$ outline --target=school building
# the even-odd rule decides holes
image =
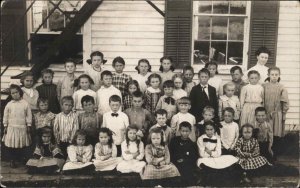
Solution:
[[[256,64],[255,50],[261,46],[265,46],[270,49],[272,53],[266,66],[278,66],[281,70],[281,82],[288,89],[290,105],[286,121],[287,130],[299,129],[300,97],[300,5],[299,1],[205,1],[171,0],[152,1],[146,0],[116,1],[104,0],[95,1],[57,0],[53,1],[29,0],[22,1],[1,1],[2,27],[1,91],[8,87],[9,83],[16,82],[23,70],[31,70],[38,75],[43,68],[49,67],[55,71],[54,83],[65,73],[62,62],[65,57],[72,57],[79,62],[76,75],[80,75],[88,64],[86,62],[91,52],[98,50],[104,53],[104,58],[108,60],[104,67],[108,70],[113,70],[111,64],[114,57],[119,56],[123,57],[126,62],[125,72],[131,74],[135,72],[135,67],[139,59],[144,58],[148,59],[154,72],[158,71],[160,64],[159,59],[164,55],[173,57],[176,69],[179,73],[184,65],[192,65],[197,73],[209,59],[219,61],[219,74],[225,83],[231,79],[229,71],[232,66],[239,65],[245,71]],[[4,94],[0,99],[5,99]]]

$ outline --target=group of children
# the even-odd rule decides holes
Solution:
[[[124,73],[125,62],[122,57],[116,57],[113,61],[114,73],[103,69],[102,65],[106,62],[102,53],[98,51],[91,53],[90,66],[86,72],[77,78],[74,74],[77,65],[70,59],[65,61],[66,75],[60,79],[57,85],[52,82],[54,73],[51,69],[42,70],[42,80],[43,84],[34,88],[34,76],[28,71],[21,80],[22,87],[12,84],[10,88],[10,95],[12,99],[5,107],[3,120],[4,130],[3,142],[11,156],[11,167],[16,167],[16,158],[24,156],[24,151],[34,143],[35,149],[27,165],[30,173],[52,173],[61,170],[65,173],[88,173],[94,171],[110,171],[115,169],[122,173],[139,172],[143,180],[160,179],[182,176],[185,181],[191,184],[196,180],[192,175],[199,168],[203,171],[223,170],[238,165],[243,175],[243,181],[250,182],[246,174],[252,170],[262,168],[274,162],[273,141],[283,136],[285,115],[288,109],[288,98],[286,89],[280,83],[280,69],[276,67],[268,68],[268,80],[263,84],[260,78],[264,73],[266,60],[260,56],[269,56],[270,52],[263,47],[257,51],[258,68],[251,70],[247,73],[248,78],[243,80],[243,72],[239,66],[235,66],[230,70],[232,81],[224,84],[218,76],[217,63],[209,62],[198,73],[199,85],[193,81],[194,71],[191,66],[183,67],[183,74],[176,74],[170,57],[161,58],[160,73],[152,73],[150,62],[146,59],[140,59],[136,68],[137,74],[131,76]]]

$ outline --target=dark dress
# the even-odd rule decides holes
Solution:
[[[49,111],[51,111],[53,113],[58,114],[60,111],[60,107],[57,94],[57,85],[53,84],[43,84],[41,85],[36,87],[36,88],[39,93],[39,97],[47,98],[49,101]]]
[[[170,145],[171,162],[177,167],[183,179],[186,183],[191,184],[195,183],[195,178],[193,175],[195,171],[197,168],[196,162],[199,156],[198,155],[198,151],[197,144],[188,138],[188,140],[184,140],[179,136],[172,138]]]

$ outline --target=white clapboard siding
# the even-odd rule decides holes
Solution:
[[[161,15],[145,1],[103,1],[103,2],[94,13],[89,20],[87,24],[85,24],[83,41],[85,50],[84,55],[84,63],[87,58],[89,58],[89,52],[98,50],[104,53],[105,57],[108,61],[104,68],[108,70],[113,70],[111,66],[112,61],[115,57],[120,56],[124,58],[126,63],[125,72],[129,73],[136,72],[134,68],[137,64],[139,59],[143,58],[147,58],[150,62],[152,66],[152,70],[158,70],[160,64],[159,59],[163,56],[164,46],[164,17]],[[165,6],[164,1],[152,1],[160,10],[164,11]],[[88,66],[85,63],[84,66]]]
[[[284,84],[287,89],[289,94],[290,104],[290,108],[287,114],[286,124],[291,126],[294,125],[299,125],[300,101],[300,77],[299,79],[300,71],[299,61],[300,59],[300,3],[297,1],[280,1],[279,18],[279,22],[277,50],[277,60],[276,64],[281,70],[281,83]]]

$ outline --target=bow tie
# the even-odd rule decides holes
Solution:
[[[115,117],[113,116],[118,117],[119,114],[117,113],[111,113],[111,116],[113,117]]]
[[[167,127],[167,125],[162,126],[158,127],[160,128],[165,131],[166,131]]]
[[[175,99],[172,98],[172,97],[168,97],[164,99],[164,102],[168,104],[175,105]]]
[[[205,138],[204,137],[203,142],[206,142],[217,143],[217,140],[215,139]]]

